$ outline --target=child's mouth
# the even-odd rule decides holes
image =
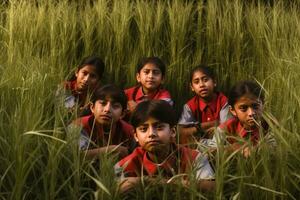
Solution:
[[[157,145],[161,143],[160,142],[156,140],[151,140],[153,141],[148,141],[147,144],[151,146],[153,145]]]
[[[199,91],[200,96],[201,95],[203,95],[207,94],[208,90],[207,92],[207,89],[203,89]]]
[[[102,115],[99,117],[103,120],[104,120],[108,121],[111,120],[111,117],[107,115]]]

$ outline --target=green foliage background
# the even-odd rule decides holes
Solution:
[[[0,3],[0,172],[0,199],[116,199],[121,198],[115,191],[111,158],[105,156],[100,172],[92,163],[81,162],[78,151],[69,143],[65,142],[65,134],[64,113],[55,109],[54,94],[58,84],[72,73],[74,69],[83,57],[92,54],[100,55],[107,65],[105,82],[113,82],[123,88],[135,85],[135,65],[140,57],[154,55],[161,57],[168,64],[165,86],[171,93],[176,103],[176,108],[179,112],[183,104],[191,95],[188,85],[188,75],[192,67],[203,62],[215,68],[218,76],[218,88],[226,93],[236,81],[248,78],[257,80],[265,88],[267,97],[265,106],[268,120],[277,119],[279,125],[273,128],[279,146],[273,153],[264,148],[260,154],[248,160],[240,158],[230,158],[220,155],[217,164],[217,189],[211,198],[256,199],[297,199],[300,192],[300,139],[299,135],[300,117],[300,83],[300,5],[298,1],[213,0],[187,1],[181,0],[157,1],[141,0],[95,0],[91,1],[79,0],[11,0]],[[156,192],[151,188],[136,196],[144,199],[150,199],[156,195],[158,199],[180,199],[184,196],[177,191],[171,196],[167,187],[160,192]],[[191,187],[186,198],[195,199],[203,198]],[[94,185],[91,177],[103,184]]]

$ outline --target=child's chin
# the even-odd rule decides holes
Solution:
[[[111,125],[111,120],[102,120],[101,123],[104,127],[105,126]]]

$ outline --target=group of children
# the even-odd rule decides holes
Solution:
[[[79,117],[71,123],[70,127],[80,127],[79,147],[88,158],[96,158],[101,154],[112,152],[117,154],[121,160],[115,165],[115,173],[119,178],[121,191],[126,191],[134,187],[141,182],[141,177],[146,177],[145,180],[152,182],[159,176],[163,184],[172,182],[175,175],[183,174],[180,178],[182,185],[189,186],[189,178],[186,174],[193,173],[200,189],[209,191],[214,189],[214,172],[208,161],[207,155],[198,148],[192,149],[190,144],[200,144],[212,149],[217,149],[221,145],[226,145],[225,151],[239,151],[246,157],[251,156],[251,148],[256,146],[262,137],[268,134],[268,126],[262,118],[264,94],[260,85],[253,81],[248,80],[239,82],[230,89],[228,100],[224,94],[216,90],[217,82],[212,69],[203,65],[195,67],[191,72],[190,79],[190,87],[196,95],[185,104],[179,121],[177,121],[170,93],[162,85],[165,77],[166,66],[158,57],[148,57],[141,60],[137,66],[136,77],[138,85],[124,91],[114,85],[101,85],[100,81],[104,71],[104,64],[99,57],[87,57],[77,69],[73,79],[64,83],[64,105],[69,112],[76,112]],[[180,144],[177,144],[176,134],[178,131]]]

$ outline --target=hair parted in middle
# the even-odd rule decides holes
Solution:
[[[140,72],[145,65],[149,63],[153,64],[160,69],[161,73],[162,73],[162,77],[165,77],[166,67],[165,63],[158,57],[152,56],[154,57],[145,57],[139,60],[139,61],[136,68],[136,73],[140,73]]]
[[[91,102],[94,103],[98,100],[109,100],[120,103],[122,107],[123,110],[127,109],[127,98],[123,90],[122,90],[118,87],[116,85],[110,84],[106,84],[108,85],[105,85],[96,89],[93,93],[91,98]]]
[[[132,124],[134,128],[136,128],[140,125],[145,122],[150,118],[153,118],[162,122],[165,123],[169,124],[171,128],[177,124],[176,114],[175,111],[169,103],[163,100],[148,100],[142,102],[138,104],[132,115],[131,120],[131,124]]]

